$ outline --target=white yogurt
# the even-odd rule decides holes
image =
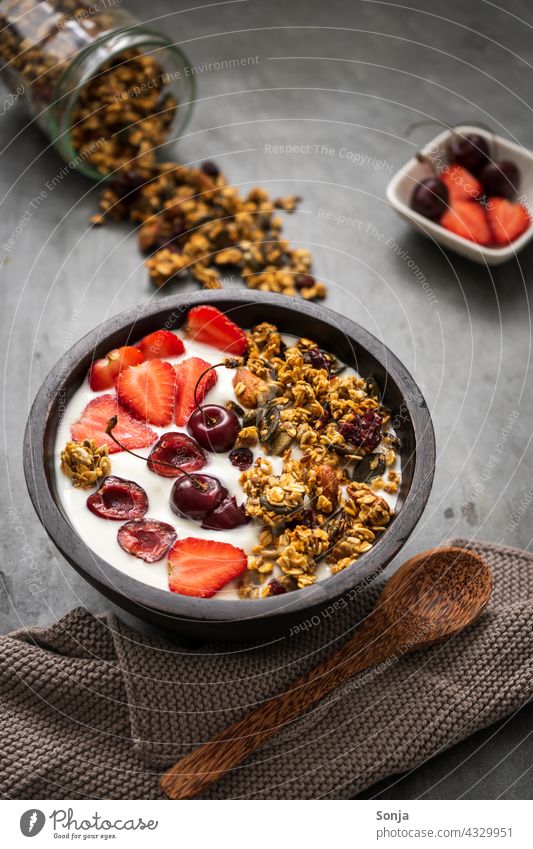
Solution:
[[[113,390],[96,393],[91,390],[87,378],[68,403],[56,435],[55,449],[57,458],[56,484],[62,506],[69,521],[84,542],[101,558],[119,570],[148,585],[168,590],[167,558],[148,564],[123,550],[117,542],[117,533],[123,522],[103,519],[92,513],[85,504],[92,491],[74,488],[67,477],[60,471],[59,457],[66,443],[71,440],[71,426],[81,415],[87,404],[99,395],[111,394]],[[203,529],[199,523],[177,516],[170,508],[170,492],[176,479],[161,477],[150,471],[147,464],[125,452],[111,454],[112,474],[135,482],[142,486],[148,496],[149,506],[146,517],[166,522],[172,525],[181,539],[190,536],[230,543],[250,554],[258,539],[259,524],[254,521],[230,530],[216,531]],[[218,454],[206,452],[209,461],[200,471],[218,478],[240,504],[246,499],[239,481],[241,471],[230,463],[228,453]],[[236,400],[232,382],[235,371],[219,367],[217,384],[207,393],[205,402],[223,405],[230,399]],[[226,355],[216,348],[184,339],[185,353],[178,357],[165,359],[174,364],[192,356],[197,356],[212,364],[222,362]],[[228,584],[216,594],[215,598],[225,599],[237,597],[237,580]],[[167,428],[149,426],[160,435],[167,432],[188,432],[172,423]],[[269,456],[275,475],[282,471],[282,458]],[[317,571],[319,581],[328,576],[331,569],[322,563]],[[398,496],[380,492],[393,509]],[[135,452],[147,458],[153,446],[142,449]],[[252,449],[254,458],[264,454],[259,446]],[[399,460],[393,468],[399,473]],[[355,374],[353,370],[347,369],[345,374]],[[298,457],[298,449],[292,453]]]

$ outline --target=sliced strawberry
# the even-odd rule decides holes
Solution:
[[[439,175],[440,179],[444,182],[448,189],[449,195],[449,203],[452,207],[457,201],[473,201],[477,200],[483,196],[483,189],[482,185],[468,170],[456,164],[446,166]]]
[[[184,595],[205,598],[211,597],[226,584],[246,569],[247,557],[244,551],[227,543],[188,537],[175,543],[169,553],[169,587],[171,591]]]
[[[129,521],[120,528],[117,535],[117,541],[124,550],[148,563],[152,563],[162,559],[176,539],[176,531],[170,524],[153,519],[140,518]]]
[[[129,346],[125,346],[111,351],[104,358],[94,361],[89,373],[89,382],[90,386],[93,391],[101,391],[113,387],[120,372],[127,367],[141,363],[144,359],[144,355],[137,347]]]
[[[488,200],[487,205],[487,214],[494,244],[498,246],[505,246],[514,241],[527,230],[531,222],[529,214],[526,208],[520,204],[511,202],[503,198],[497,197],[493,197]]]
[[[210,367],[210,363],[198,357],[191,357],[180,362],[176,367],[176,398],[175,421],[178,426],[185,426],[191,414],[196,407],[195,396],[195,388],[202,374]],[[218,378],[216,370],[212,369],[201,379],[196,392],[196,397],[199,403],[204,399],[208,391],[216,384]]]
[[[184,353],[185,349],[183,342],[176,334],[169,330],[162,329],[154,332],[148,335],[141,340],[137,346],[143,355],[145,360],[155,359],[158,358],[162,359],[179,356]]]
[[[108,445],[109,453],[118,452],[122,450],[106,433],[107,424],[112,417],[117,416],[117,424],[113,431],[115,438],[120,441],[125,448],[132,450],[149,446],[157,440],[157,433],[147,426],[133,418],[130,414],[119,402],[115,395],[107,394],[95,398],[87,404],[80,417],[71,427],[72,439],[80,443],[85,439],[94,439],[98,446]]]
[[[238,355],[244,354],[247,349],[247,340],[246,335],[242,329],[232,321],[222,312],[212,305],[200,305],[189,310],[185,331],[190,337],[199,342],[210,345],[231,354]]]
[[[480,204],[467,201],[456,201],[451,208],[444,213],[440,221],[440,223],[443,227],[468,240],[475,242],[480,245],[489,245],[491,242],[491,234],[486,214],[484,209]]]
[[[97,491],[88,497],[87,504],[89,510],[102,518],[109,520],[121,520],[142,518],[149,508],[148,498],[144,489],[135,482],[111,475],[107,477]]]
[[[131,367],[121,372],[117,381],[117,394],[120,401],[140,419],[151,423],[157,426],[167,426],[172,420],[174,409],[176,375],[173,366],[167,362],[155,359],[146,361],[139,365]]]
[[[153,448],[147,462],[148,468],[160,476],[169,477],[178,477],[185,473],[197,471],[206,465],[207,459],[205,452],[190,436],[180,432],[167,432],[161,437]]]

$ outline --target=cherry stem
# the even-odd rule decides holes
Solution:
[[[425,119],[410,124],[405,131],[405,137],[408,138],[414,130],[424,126],[438,125],[457,135],[464,136],[463,132],[459,132],[457,128],[466,124],[478,128],[485,130],[489,134],[493,153],[496,155],[492,158],[496,158],[497,150],[496,137],[493,129],[482,122],[474,120],[467,121],[452,125],[444,121],[437,119]]]
[[[114,416],[108,420],[105,432],[122,450],[131,455],[146,462],[148,458],[142,456],[127,448],[116,438],[112,432],[117,425],[118,421],[118,416]],[[184,475],[190,479],[195,487],[203,491],[207,490],[207,486],[200,481],[195,477],[180,467],[161,460],[155,460],[156,464],[170,468],[175,471],[177,469]]]
[[[224,362],[211,365],[199,376],[194,389],[194,401],[197,409],[201,410],[202,408],[198,400],[197,393],[200,383],[205,376],[212,370],[222,367],[230,369],[236,368],[241,365],[241,360],[237,358],[227,358]],[[210,424],[215,424],[217,420],[206,418],[207,422]]]

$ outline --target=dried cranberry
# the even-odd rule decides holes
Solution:
[[[175,541],[177,537],[175,529],[168,523],[152,519],[135,519],[123,525],[118,532],[117,539],[120,546],[129,553],[149,563],[155,562],[161,559]]]
[[[306,351],[303,356],[304,362],[311,364],[314,369],[324,369],[329,373],[329,364],[323,352],[318,348],[313,348]]]
[[[142,518],[148,509],[148,498],[144,489],[134,482],[114,476],[108,476],[98,490],[87,499],[87,508],[100,517],[110,520],[122,520]]]
[[[201,169],[203,173],[212,178],[218,177],[220,173],[218,166],[214,162],[210,161],[206,161],[201,164]]]
[[[369,410],[363,415],[355,415],[353,422],[341,422],[338,427],[338,431],[344,438],[348,442],[372,452],[379,444],[381,440],[381,431],[382,417],[375,411]]]
[[[207,462],[206,454],[200,446],[189,436],[180,432],[166,432],[157,442],[150,453],[147,463],[150,470],[161,476],[168,477],[178,477],[184,472],[191,473],[204,467]]]
[[[116,176],[111,185],[114,191],[118,194],[121,199],[125,199],[128,203],[132,201],[140,189],[146,182],[146,178],[138,171],[134,169],[128,169],[122,171]]]
[[[241,448],[236,448],[231,451],[229,455],[229,459],[232,464],[233,465],[243,471],[251,467],[254,458],[251,450],[245,446]]]
[[[313,287],[316,283],[316,279],[311,274],[297,273],[294,278],[294,282],[295,288],[299,290]]]
[[[268,583],[268,596],[276,596],[281,595],[286,593],[286,589],[280,582],[274,579]]]

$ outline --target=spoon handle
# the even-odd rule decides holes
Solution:
[[[270,737],[301,715],[309,708],[334,689],[357,673],[381,662],[393,655],[396,643],[394,632],[385,622],[379,611],[374,611],[359,630],[345,645],[292,684],[289,690],[269,700],[220,733],[212,740],[202,745],[181,759],[162,776],[160,783],[162,789],[170,799],[182,799],[191,798],[200,793],[256,750]]]

